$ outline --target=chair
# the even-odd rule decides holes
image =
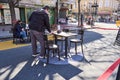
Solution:
[[[13,43],[17,44],[18,40],[19,42],[19,43],[23,41],[23,40],[22,36],[19,36],[13,33]]]
[[[65,32],[69,32],[69,29],[64,29],[61,31]]]
[[[77,44],[80,43],[81,45],[82,53],[83,51],[83,46],[82,48],[83,40],[84,30],[78,30],[78,35],[82,35],[81,36],[78,40],[78,38],[74,39],[70,39],[70,46],[71,48],[71,44],[74,43],[75,45],[75,54],[77,54]]]
[[[52,34],[46,34],[44,35],[45,45],[45,53],[44,58],[47,57],[47,63],[49,63],[50,50],[51,51],[52,49],[53,54],[53,58],[56,51],[58,55],[58,60],[60,60],[59,46],[55,44],[55,36]]]

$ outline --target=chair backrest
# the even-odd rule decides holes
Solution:
[[[52,34],[46,34],[45,36],[44,34],[44,39],[47,45],[52,44],[55,42],[55,36]]]
[[[78,34],[80,35],[84,35],[84,30],[78,30]]]
[[[69,29],[64,29],[61,31],[65,32],[69,32]]]
[[[77,32],[79,36],[80,34],[80,39],[82,42],[83,44],[83,42],[84,30],[80,29],[82,30],[78,30]]]

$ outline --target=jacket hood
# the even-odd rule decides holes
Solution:
[[[35,11],[34,13],[39,14],[48,14],[43,10],[39,11]]]

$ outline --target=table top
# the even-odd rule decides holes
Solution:
[[[75,36],[77,35],[77,33],[67,32],[63,32],[57,33],[57,31],[56,31],[52,33],[58,36],[66,37]]]

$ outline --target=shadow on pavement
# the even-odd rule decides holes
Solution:
[[[48,80],[52,80],[57,79],[57,78],[61,80],[65,79],[68,80],[72,78],[82,72],[82,70],[70,64],[66,65],[51,65],[51,64],[44,66],[45,65],[41,62],[40,62],[36,65],[31,65],[34,60],[33,56],[32,58],[31,55],[31,49],[28,45],[27,47],[17,48],[9,50],[1,51],[0,52],[0,80],[46,80],[44,79]]]
[[[93,41],[98,40],[102,38],[104,38],[104,36],[101,36],[103,35],[92,31],[85,31],[84,36],[84,42],[83,43],[85,44]]]
[[[0,51],[0,80],[56,80],[54,79],[63,80],[68,80],[76,76],[82,72],[84,71],[79,68],[80,65],[78,66],[77,67],[70,64],[66,65],[51,65],[51,64],[44,66],[44,63],[40,62],[36,65],[31,66],[33,65],[32,64],[34,60],[35,59],[31,57],[32,53],[31,48],[30,46],[26,46],[26,47],[17,48],[6,50]],[[101,38],[103,38],[103,36],[101,34],[90,31],[86,31],[84,37],[84,44],[97,40]],[[78,76],[79,80],[82,78]]]

